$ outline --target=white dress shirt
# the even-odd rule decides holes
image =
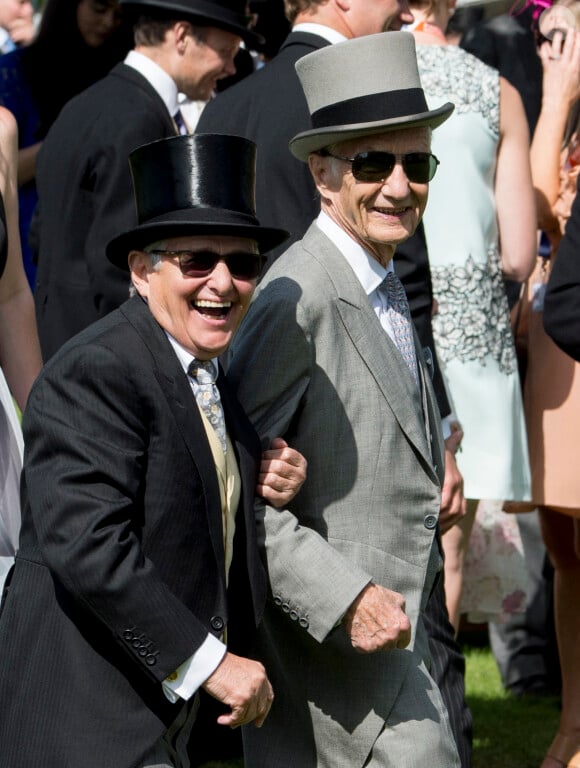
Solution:
[[[140,53],[134,50],[130,50],[125,59],[124,63],[138,72],[144,77],[158,94],[166,106],[169,114],[172,118],[179,109],[178,92],[177,86],[171,76],[155,62],[147,56]]]

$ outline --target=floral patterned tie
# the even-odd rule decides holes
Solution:
[[[411,318],[407,298],[402,283],[396,274],[392,271],[387,274],[383,282],[388,302],[387,313],[393,331],[395,344],[403,357],[418,387],[419,379]]]
[[[212,361],[201,361],[194,358],[188,369],[188,374],[197,382],[196,397],[198,403],[214,429],[220,441],[224,454],[226,451],[226,432],[224,416],[219,391],[215,383],[217,376],[215,367]]]

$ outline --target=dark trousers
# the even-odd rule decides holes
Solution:
[[[431,675],[439,687],[448,712],[451,727],[461,762],[462,768],[471,768],[472,740],[472,716],[465,699],[465,659],[455,638],[453,628],[450,623],[446,606],[443,571],[442,570],[428,601],[423,618],[429,638],[429,645],[431,656]]]

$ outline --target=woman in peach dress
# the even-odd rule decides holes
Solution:
[[[551,248],[549,258],[540,260],[528,284],[528,361],[524,397],[532,475],[532,501],[539,509],[544,541],[555,570],[555,620],[562,674],[562,707],[559,730],[542,764],[542,768],[580,767],[580,655],[578,648],[580,629],[580,474],[578,466],[578,435],[580,431],[580,365],[558,348],[543,330],[543,295],[551,265],[554,261],[576,191],[580,160],[580,122],[579,118],[580,76],[580,35],[574,29],[574,20],[571,13],[572,25],[564,41],[560,33],[542,46],[541,55],[544,72],[542,109],[533,140],[531,154],[532,173],[536,195],[539,228],[548,236]],[[576,14],[576,26],[580,18],[580,2],[573,2],[569,6]]]

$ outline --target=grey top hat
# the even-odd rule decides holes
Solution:
[[[454,105],[449,102],[434,110],[429,111],[420,80],[413,35],[406,32],[383,32],[324,47],[300,59],[295,66],[305,94],[311,116],[312,129],[300,133],[289,142],[290,150],[298,159],[306,161],[309,154],[335,143],[354,138],[406,128],[427,126],[434,128],[444,122],[452,113]]]

